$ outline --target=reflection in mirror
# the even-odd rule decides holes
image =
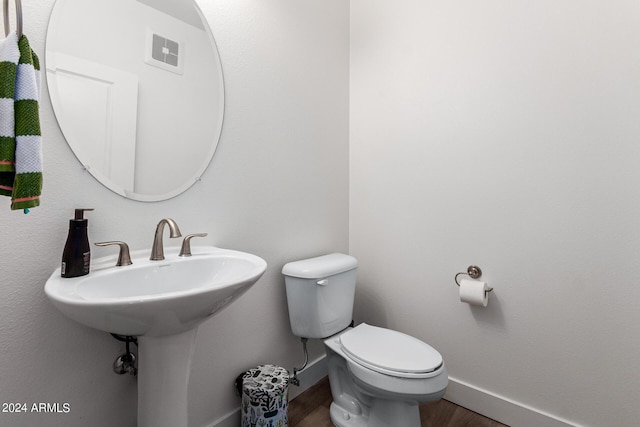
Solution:
[[[165,200],[183,192],[198,180],[212,159],[221,132],[224,108],[224,96],[222,68],[213,36],[200,10],[193,0],[57,0],[50,19],[46,43],[46,70],[48,87],[57,120],[73,152],[88,171],[104,185],[113,191],[128,198],[145,201]]]

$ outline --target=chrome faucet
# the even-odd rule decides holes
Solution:
[[[158,224],[156,229],[155,234],[150,260],[164,260],[163,242],[163,238],[164,226],[167,225],[169,226],[170,234],[170,238],[176,238],[182,236],[178,226],[176,222],[170,218],[163,218]]]

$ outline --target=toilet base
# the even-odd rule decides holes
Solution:
[[[330,416],[332,421],[336,427],[421,427],[419,405],[415,402],[407,402],[379,399],[374,399],[368,415],[361,414],[359,415],[351,413],[333,402],[330,408]]]
[[[330,416],[331,420],[336,427],[367,427],[367,417],[350,413],[342,408],[334,402],[332,402],[330,408]]]

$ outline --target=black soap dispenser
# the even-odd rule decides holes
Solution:
[[[90,264],[90,248],[87,231],[88,221],[84,216],[84,211],[93,211],[94,209],[85,208],[85,209],[75,209],[75,217],[69,221],[69,234],[63,252],[61,268],[61,276],[67,278],[77,277],[89,274]]]

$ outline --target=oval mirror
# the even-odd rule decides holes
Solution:
[[[216,148],[222,127],[224,107],[224,90],[221,64],[213,36],[201,11],[193,0],[56,0],[50,19],[46,41],[46,71],[48,87],[56,118],[67,141],[77,158],[96,179],[111,190],[127,198],[144,201],[164,200],[180,194],[196,182],[208,167]]]

